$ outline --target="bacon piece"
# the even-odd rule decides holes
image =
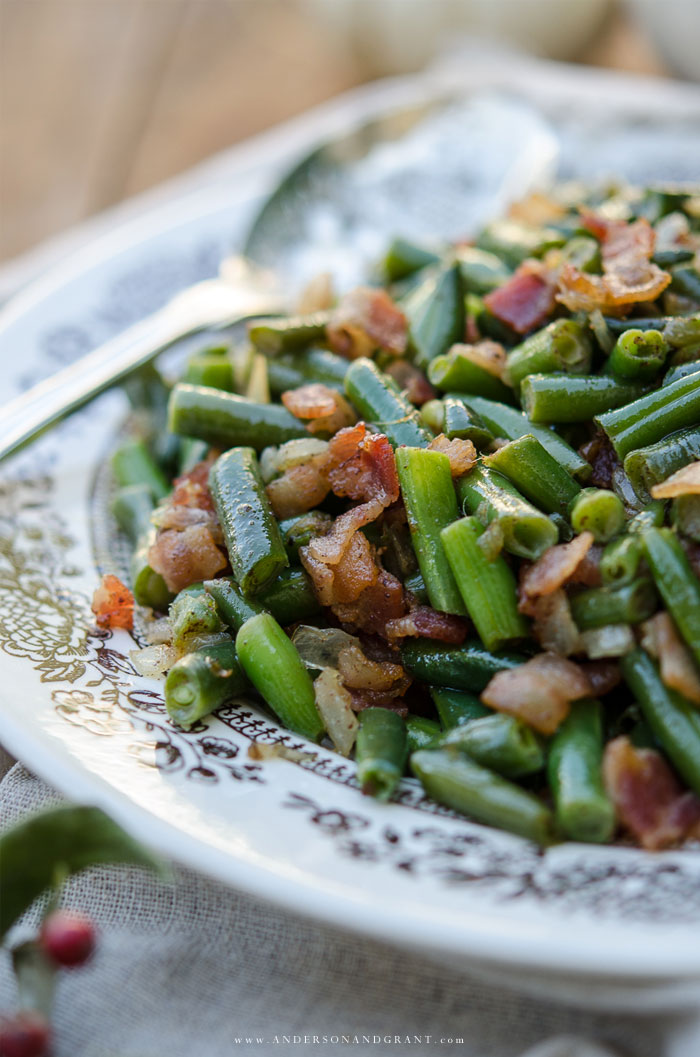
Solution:
[[[621,824],[648,850],[659,850],[681,842],[689,836],[697,836],[700,826],[700,800],[693,792],[683,792],[672,771],[662,756],[654,750],[634,747],[627,737],[618,737],[606,745],[603,762],[603,775],[607,792],[614,804]]]
[[[465,641],[467,634],[467,625],[465,621],[458,617],[435,610],[427,606],[418,606],[410,611],[407,615],[389,621],[386,626],[387,637],[392,640],[408,637],[421,637],[458,645]]]
[[[191,525],[205,525],[210,531],[218,544],[223,541],[223,534],[216,515],[214,511],[194,506],[168,504],[157,509],[153,516],[153,522],[159,530],[171,529],[182,531]]]
[[[393,448],[384,434],[368,434],[363,422],[350,429],[341,430],[329,444],[329,479],[334,495],[367,501],[380,500],[384,508],[399,499],[400,490]]]
[[[695,495],[700,494],[700,461],[696,461],[675,472],[662,482],[653,486],[650,493],[654,499],[666,499],[686,495]]]
[[[677,691],[694,703],[700,705],[700,677],[690,652],[678,633],[672,619],[668,613],[664,611],[656,614],[642,625],[643,634],[642,645],[653,656],[659,660],[661,679],[667,686]]]
[[[568,583],[590,587],[602,586],[602,579],[600,571],[600,562],[604,547],[601,545],[594,544],[587,551],[569,579]]]
[[[617,662],[610,660],[598,660],[581,663],[579,666],[590,683],[593,696],[597,698],[605,695],[618,686],[621,681],[621,673]]]
[[[205,525],[191,525],[182,532],[170,529],[159,533],[154,543],[149,549],[148,560],[153,569],[162,575],[170,591],[178,592],[187,586],[201,580],[210,579],[227,566],[227,558],[216,545],[211,533]]]
[[[438,434],[429,445],[429,450],[439,451],[447,456],[450,463],[452,477],[457,478],[469,472],[476,463],[477,457],[475,446],[471,440],[455,438],[450,440],[443,434]]]
[[[511,327],[517,334],[523,334],[543,324],[555,307],[555,288],[547,272],[538,262],[528,261],[519,267],[515,274],[502,285],[484,297],[484,303],[494,316]]]
[[[537,597],[531,605],[532,615],[534,619],[533,634],[544,650],[566,657],[580,649],[580,632],[572,617],[566,592],[560,588],[549,594]]]
[[[375,691],[387,691],[393,688],[399,680],[403,680],[406,674],[402,666],[391,662],[380,662],[369,659],[356,644],[344,647],[340,652],[338,659],[338,670],[345,686],[350,689],[363,689]]]
[[[360,712],[367,708],[376,707],[385,708],[395,712],[402,717],[406,717],[409,711],[408,706],[404,702],[401,695],[391,696],[387,693],[375,692],[367,690],[350,690],[353,712]]]
[[[408,327],[405,315],[383,289],[358,286],[342,298],[332,315],[326,329],[327,338],[333,351],[350,359],[368,355],[378,348],[400,357],[406,350]]]
[[[649,261],[654,251],[655,235],[649,223],[644,217],[629,224],[619,220],[609,220],[587,213],[583,218],[584,225],[600,239],[603,271],[601,276],[585,274],[571,264],[565,264],[559,276],[559,292],[556,298],[572,311],[581,310],[591,312],[597,309],[613,314],[624,314],[628,307],[639,302],[653,302],[671,282],[671,275]]]
[[[400,582],[384,569],[378,566],[378,574],[375,582],[361,592],[356,601],[350,604],[337,604],[332,607],[335,615],[342,623],[363,631],[387,637],[386,629],[389,622],[402,616],[406,611],[407,606],[405,593]]]
[[[527,568],[521,576],[519,589],[520,611],[529,615],[534,615],[532,604],[537,597],[548,595],[560,588],[573,577],[592,545],[595,537],[589,532],[584,532],[567,543],[552,546],[533,564]]]
[[[270,482],[265,489],[276,517],[280,519],[291,517],[307,512],[320,504],[328,494],[330,487],[326,472],[327,455],[313,456],[309,461],[289,468],[279,477]]]
[[[132,592],[113,574],[107,574],[102,577],[100,585],[94,592],[91,607],[96,619],[98,626],[105,628],[122,628],[128,630],[133,629],[134,600]]]
[[[613,484],[613,476],[616,469],[621,464],[611,443],[605,434],[599,429],[594,437],[580,448],[579,452],[592,467],[591,484],[600,488],[611,489]]]
[[[198,463],[187,473],[175,479],[173,492],[168,501],[169,505],[176,506],[180,505],[213,511],[214,505],[208,485],[209,473],[211,466],[218,456],[218,451],[212,451],[206,458]]]
[[[340,429],[351,426],[356,420],[355,412],[342,394],[336,390],[319,383],[313,383],[282,393],[281,400],[285,407],[296,417],[302,420],[310,420],[307,427],[312,434],[321,433],[335,434]]]
[[[580,668],[572,662],[553,653],[542,653],[513,669],[500,671],[492,678],[481,696],[482,701],[494,709],[514,715],[545,735],[552,735],[569,713],[571,701],[592,695],[590,683]]]
[[[394,379],[412,403],[419,407],[428,401],[436,397],[436,391],[427,379],[424,373],[405,359],[398,359],[389,364],[384,372]]]

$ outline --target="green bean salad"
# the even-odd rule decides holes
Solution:
[[[114,516],[133,544],[130,588],[107,576],[93,601],[98,623],[126,627],[133,603],[142,608],[150,643],[134,657],[139,672],[165,675],[165,703],[172,723],[192,730],[223,705],[258,698],[291,732],[355,758],[361,792],[388,801],[404,777],[416,777],[429,797],[461,814],[543,844],[566,840],[606,843],[620,838],[654,851],[700,838],[700,192],[679,188],[585,190],[568,185],[518,202],[471,241],[450,246],[421,246],[395,239],[369,285],[338,293],[324,275],[304,289],[296,316],[254,320],[244,341],[217,342],[190,356],[181,380],[170,386],[153,367],[129,381],[136,430],[113,456]]]

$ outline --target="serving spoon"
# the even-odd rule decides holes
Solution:
[[[318,147],[290,172],[266,200],[253,223],[242,256],[225,259],[218,278],[205,280],[180,292],[162,308],[9,402],[4,408],[0,430],[0,461],[183,338],[205,330],[226,328],[252,318],[287,311],[295,285],[322,270],[331,270],[344,287],[359,282],[390,236],[396,233],[433,242],[463,236],[480,220],[499,213],[506,203],[550,178],[557,155],[557,141],[541,117],[518,101],[477,97],[469,101],[433,100],[384,114]]]

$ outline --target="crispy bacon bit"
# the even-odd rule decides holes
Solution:
[[[276,517],[282,519],[305,513],[317,506],[324,500],[330,489],[326,473],[327,455],[313,456],[307,462],[290,467],[282,476],[271,481],[265,489]]]
[[[192,525],[181,531],[169,529],[159,533],[154,544],[149,548],[148,559],[153,569],[162,575],[170,591],[178,592],[190,584],[213,577],[227,566],[227,558],[216,545],[209,529],[203,525]]]
[[[319,383],[313,383],[282,393],[281,400],[285,407],[296,417],[303,420],[310,420],[307,427],[312,434],[321,433],[334,433],[353,424],[356,420],[356,415],[348,402],[342,394],[336,390]]]
[[[613,475],[620,463],[616,453],[611,443],[605,434],[599,429],[594,437],[579,449],[580,453],[592,467],[591,484],[599,488],[612,489]]]
[[[363,591],[354,603],[333,605],[333,612],[342,623],[366,632],[380,635],[386,637],[386,629],[389,622],[403,615],[406,610],[406,597],[401,583],[379,565],[377,580]]]
[[[356,500],[372,501],[379,500],[385,508],[399,499],[400,489],[393,450],[385,434],[368,434],[363,422],[354,428],[341,430],[329,443],[329,457],[330,461],[329,478],[334,494]]]
[[[210,510],[192,506],[167,504],[156,509],[153,518],[153,522],[160,530],[171,529],[182,531],[192,525],[205,525],[209,530],[217,543],[223,542],[223,534],[217,518],[215,512]]]
[[[513,669],[500,671],[493,677],[482,694],[482,701],[494,709],[515,715],[545,735],[552,735],[568,714],[571,702],[591,694],[590,683],[580,668],[572,662],[553,653],[542,653]]]
[[[430,450],[438,451],[446,455],[450,463],[450,469],[453,478],[458,478],[471,470],[476,463],[477,455],[475,447],[471,440],[455,438],[450,440],[443,434],[439,434],[428,446]]]
[[[325,331],[331,348],[337,353],[351,359],[369,355],[378,348],[400,357],[406,350],[408,328],[405,315],[384,290],[367,287],[358,287],[343,297],[334,311]]]
[[[405,359],[398,359],[388,365],[385,373],[392,377],[414,405],[419,407],[436,396],[436,391],[428,381],[424,373]]]
[[[214,504],[209,489],[208,482],[210,469],[219,452],[213,451],[206,458],[198,463],[186,474],[175,479],[173,492],[167,505],[193,507],[205,510],[214,511]]]
[[[571,310],[591,312],[597,309],[607,313],[624,315],[630,306],[642,302],[654,302],[671,282],[671,276],[650,261],[654,249],[655,235],[649,223],[644,217],[631,223],[619,220],[609,220],[590,214],[583,216],[583,224],[601,240],[603,274],[599,276],[584,273],[570,263],[565,264],[560,274],[558,300]]]
[[[659,660],[661,679],[667,686],[677,691],[694,703],[700,705],[700,676],[689,651],[678,633],[671,617],[667,612],[659,612],[642,625],[643,634],[642,645],[653,656]]]
[[[537,597],[532,604],[532,615],[534,619],[533,634],[544,650],[566,657],[580,650],[580,633],[572,617],[566,592],[561,587],[550,594]]]
[[[570,578],[568,583],[589,587],[594,587],[601,586],[602,580],[600,569],[600,562],[604,547],[601,545],[593,544],[588,550]]]
[[[409,710],[403,699],[403,694],[408,687],[406,685],[399,694],[393,695],[387,692],[376,692],[368,690],[350,690],[353,712],[360,712],[367,708],[374,707],[380,707],[389,709],[404,717],[408,715]]]
[[[511,327],[517,334],[523,334],[543,324],[555,307],[555,289],[548,274],[540,262],[528,261],[519,267],[515,274],[503,284],[485,297],[484,302],[494,316]]]
[[[130,590],[114,574],[107,574],[102,577],[101,585],[94,591],[91,607],[96,619],[98,626],[106,628],[122,628],[128,630],[133,628],[134,599]]]
[[[613,802],[621,824],[648,850],[660,850],[697,835],[700,828],[700,800],[694,793],[684,792],[664,758],[656,750],[635,748],[627,737],[619,737],[606,744],[603,762],[603,777],[608,794]]]
[[[695,495],[700,494],[700,461],[696,461],[675,472],[664,481],[652,487],[651,494],[654,499],[667,499],[685,495]]]
[[[313,682],[316,703],[325,727],[336,749],[344,756],[348,756],[354,744],[359,726],[353,711],[351,695],[343,685],[338,671],[326,667]]]
[[[386,691],[394,687],[397,681],[405,678],[405,672],[401,665],[389,662],[379,662],[369,659],[357,645],[348,645],[341,650],[338,659],[338,669],[344,684],[350,689],[366,689],[376,691]]]
[[[386,628],[387,634],[390,640],[400,639],[406,637],[421,637],[458,645],[465,641],[467,634],[467,625],[465,621],[458,617],[435,610],[427,606],[418,606],[405,616],[389,621]]]
[[[622,679],[618,663],[610,660],[599,660],[582,663],[579,665],[591,685],[593,696],[597,698],[606,695],[619,685]]]
[[[533,564],[522,574],[519,587],[520,611],[529,615],[534,615],[532,604],[537,597],[548,595],[560,588],[573,577],[592,545],[595,537],[589,532],[584,532],[567,543],[552,546]]]

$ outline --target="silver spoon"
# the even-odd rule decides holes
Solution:
[[[223,261],[220,278],[203,281],[179,293],[163,308],[5,405],[0,428],[0,460],[12,453],[180,339],[203,330],[229,326],[255,316],[276,314],[289,308],[269,267],[283,278],[286,291],[329,265],[344,286],[358,282],[391,234],[446,240],[464,235],[475,221],[497,213],[508,199],[524,193],[550,175],[557,150],[556,142],[542,118],[516,101],[480,101],[478,97],[466,105],[439,99],[377,117],[315,150],[285,178],[259,211],[245,246],[246,256]],[[459,144],[466,138],[467,152],[460,155]]]

